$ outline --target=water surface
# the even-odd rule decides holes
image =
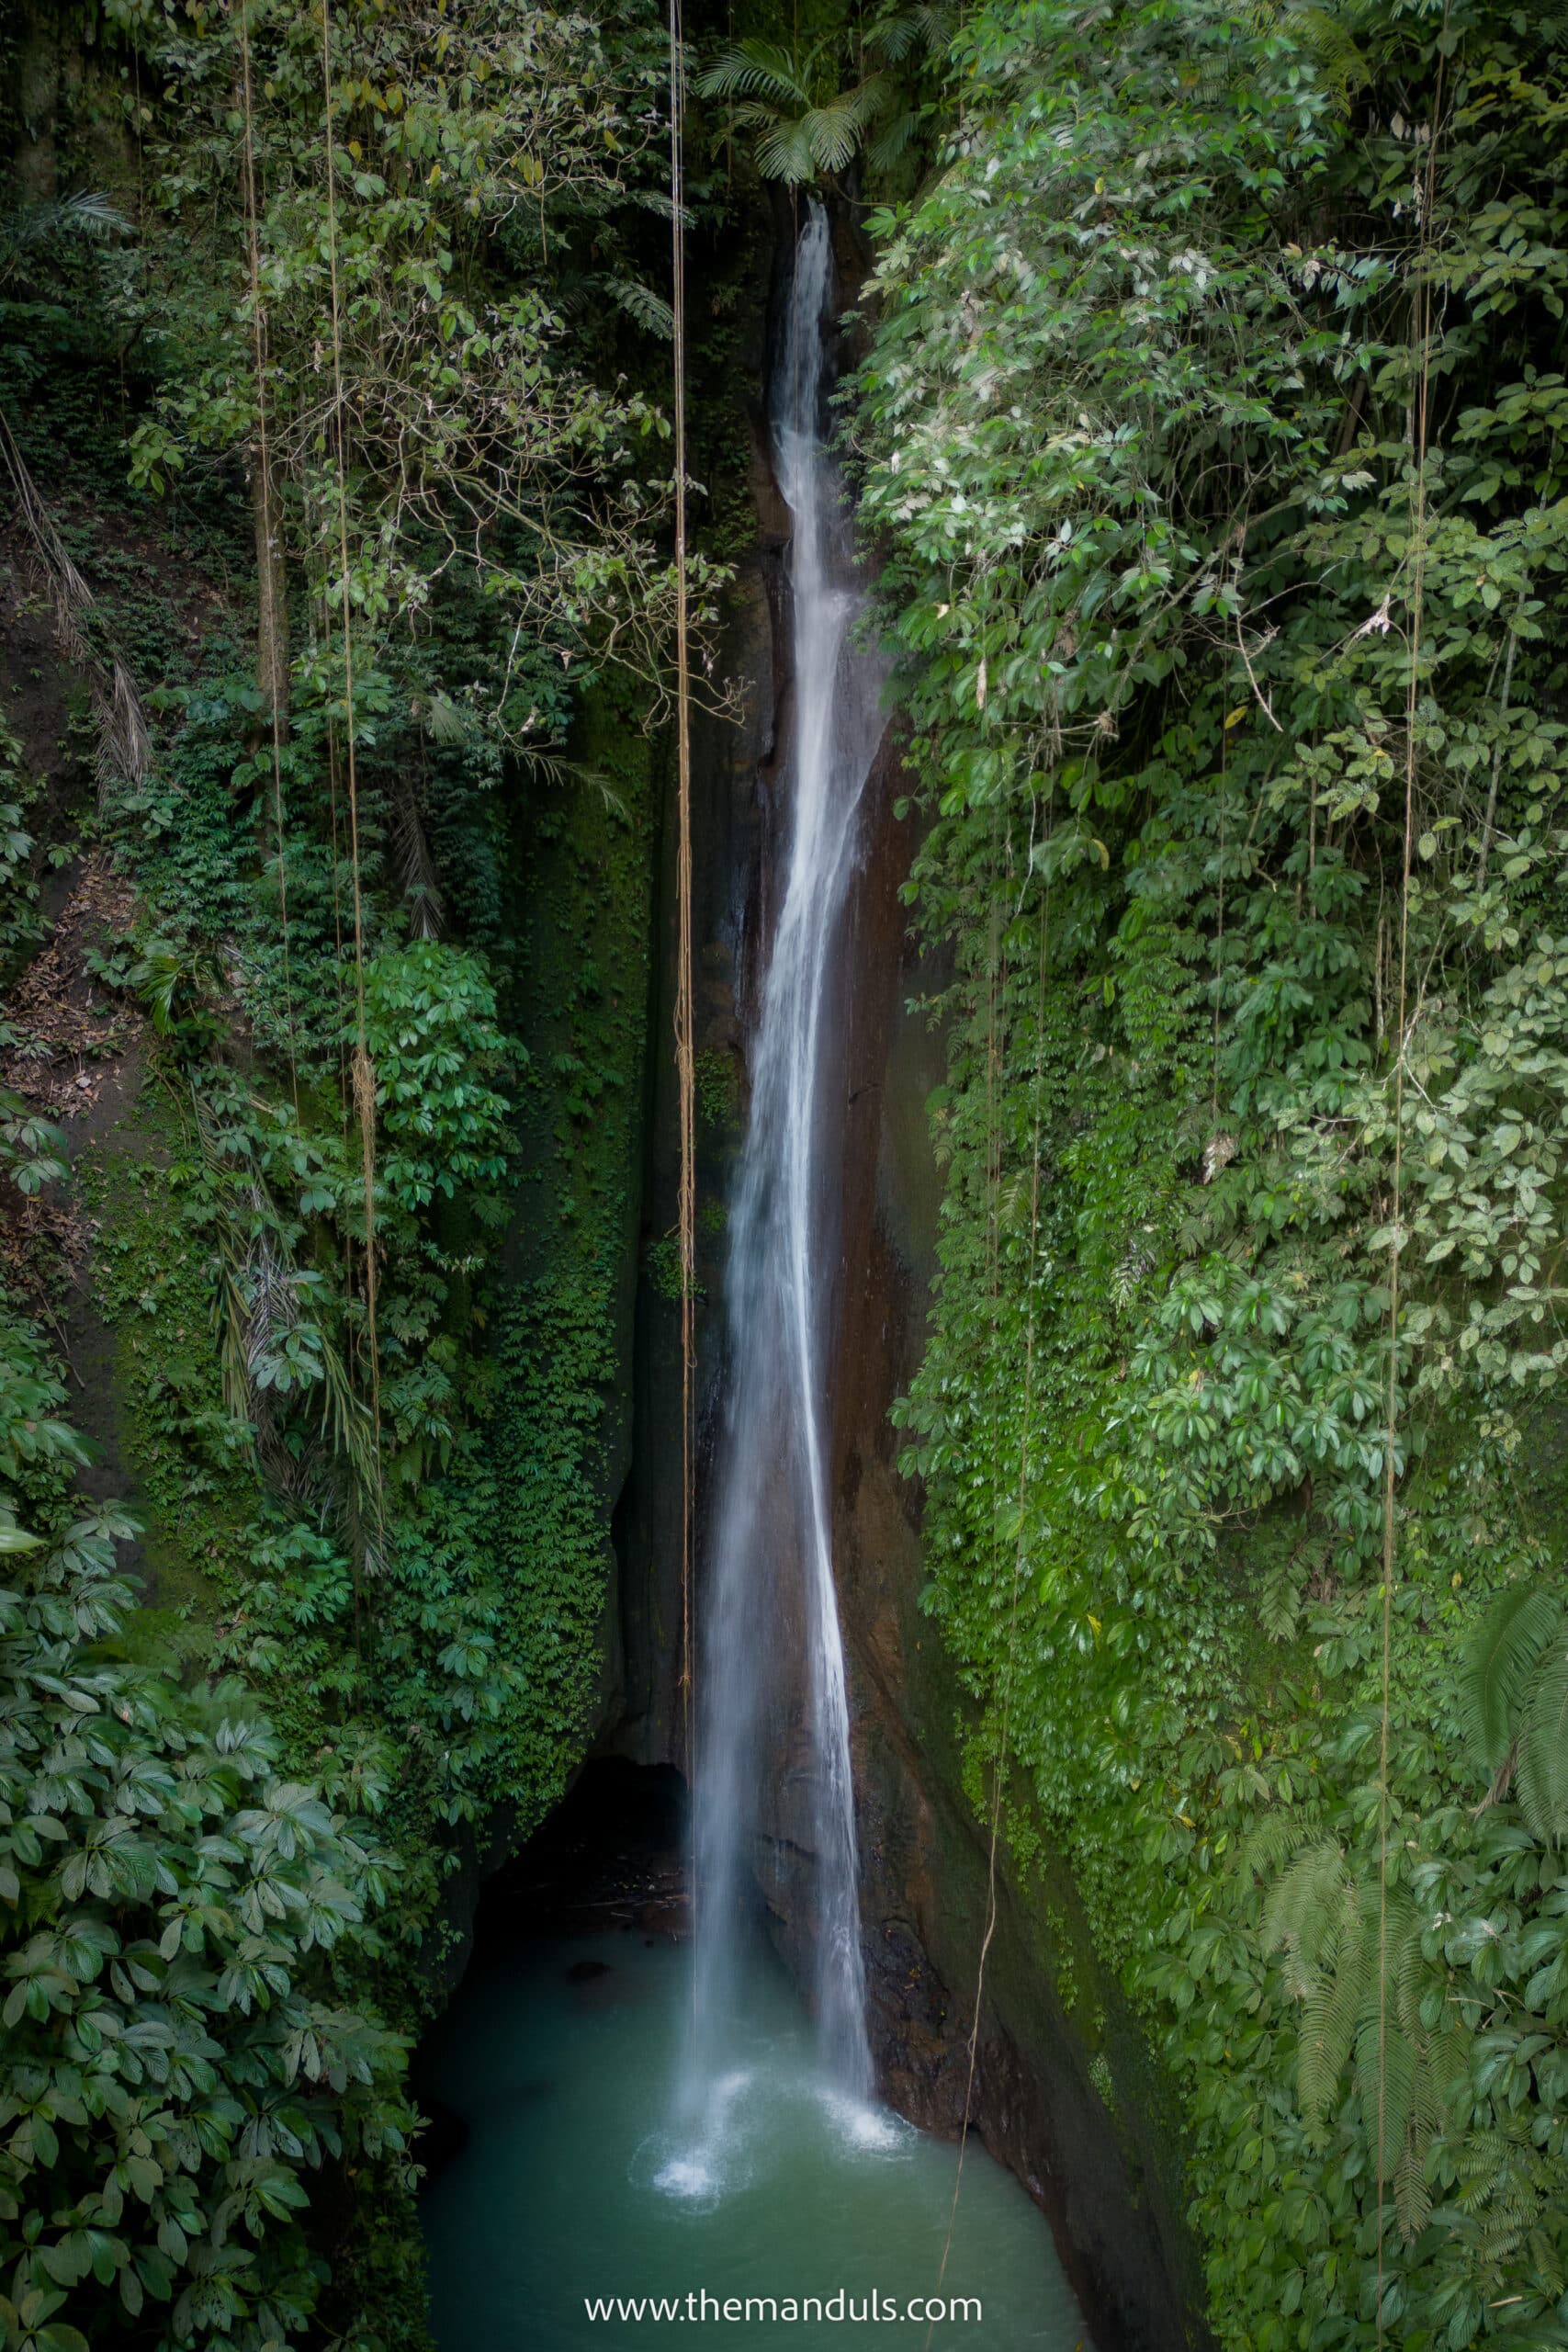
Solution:
[[[690,2140],[671,2117],[692,1995],[690,1950],[632,1929],[521,1943],[479,1962],[421,2058],[423,2081],[468,2124],[468,2143],[438,2174],[423,2199],[434,2329],[440,2352],[585,2352],[707,2340],[729,2352],[818,2352],[821,2347],[925,2346],[927,2322],[852,2320],[874,2291],[882,2309],[936,2293],[957,2154],[881,2109],[823,2088],[815,2039],[785,1979],[766,1951],[748,1950],[743,1992],[749,2027],[723,2090],[722,2128]],[[979,2298],[983,2318],[941,2322],[931,2332],[931,2352],[1090,2352],[1046,2224],[1020,2185],[971,2140],[943,2295]],[[824,2299],[823,2319],[589,2320],[584,2298],[702,2294],[722,2308],[725,2298]],[[842,2290],[844,2320],[825,2315]]]

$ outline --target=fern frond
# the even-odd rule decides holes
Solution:
[[[1560,1634],[1535,1679],[1522,1732],[1517,1783],[1520,1806],[1529,1828],[1550,1847],[1568,1837],[1568,1646]]]
[[[1234,1868],[1237,1875],[1262,1878],[1282,1865],[1313,1834],[1310,1827],[1285,1812],[1266,1814],[1247,1836],[1237,1851]]]
[[[1450,2096],[1461,2084],[1468,2085],[1472,2039],[1460,2028],[1450,2024],[1431,2035],[1429,2046],[1430,2073],[1434,2094],[1446,2109]],[[1449,2120],[1445,2111],[1444,2123]]]
[[[637,280],[626,277],[615,277],[607,281],[607,289],[617,305],[643,329],[666,340],[673,339],[674,315],[671,305],[655,292]]]
[[[1426,2177],[1424,2153],[1414,2136],[1405,2144],[1393,2169],[1394,2200],[1402,2237],[1408,2245],[1420,2236],[1430,2220],[1434,2201]]]
[[[1254,26],[1260,34],[1277,26],[1288,27],[1315,65],[1342,111],[1348,109],[1352,93],[1369,79],[1371,70],[1363,51],[1346,27],[1345,15],[1354,19],[1358,13],[1354,6],[1347,11],[1318,5],[1318,0],[1253,0],[1249,13]]]
[[[1262,1631],[1271,1641],[1283,1642],[1292,1638],[1297,1629],[1301,1600],[1300,1583],[1292,1572],[1292,1564],[1283,1564],[1275,1567],[1265,1579],[1258,1594],[1258,1621]]]
[[[689,205],[676,206],[668,193],[656,187],[633,186],[626,190],[626,200],[640,209],[652,212],[667,221],[680,220],[682,226],[689,228],[695,225],[696,214]]]
[[[1472,2215],[1480,2213],[1495,2198],[1506,2175],[1510,2149],[1506,2136],[1495,2131],[1479,2131],[1467,2134],[1460,2157],[1461,2180],[1457,2200],[1461,2211]]]
[[[1426,2039],[1420,2013],[1422,1998],[1431,1973],[1421,1946],[1420,1922],[1411,1907],[1395,1941],[1391,1939],[1390,1969],[1394,1989],[1394,2011],[1403,2031],[1413,2039]]]
[[[1513,1738],[1537,1667],[1562,1623],[1563,1604],[1557,1595],[1540,1584],[1519,1583],[1500,1594],[1468,1644],[1461,1668],[1459,1707],[1465,1740],[1477,1765],[1489,1778],[1495,1773]]]
[[[1309,1971],[1325,1956],[1327,1938],[1338,1926],[1347,1896],[1352,1892],[1343,1853],[1337,1843],[1325,1838],[1307,1846],[1271,1891],[1264,1911],[1263,1938],[1266,1950],[1282,1950]]]
[[[1361,2021],[1356,2035],[1356,2083],[1370,2145],[1376,2150],[1381,2091],[1383,2180],[1393,2178],[1409,2132],[1416,2099],[1419,2052],[1391,2014],[1384,2018],[1381,2035],[1375,2003],[1375,1982],[1371,1986],[1373,2011]]]
[[[1316,1976],[1308,1993],[1301,2019],[1297,2065],[1298,2098],[1310,2132],[1320,2128],[1334,2103],[1350,2057],[1367,1987],[1368,1973],[1364,1946],[1348,1917],[1335,1934],[1332,1962]]]

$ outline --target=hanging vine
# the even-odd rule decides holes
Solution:
[[[299,1115],[299,1073],[290,957],[282,765],[283,736],[288,681],[286,637],[280,637],[278,615],[288,607],[282,538],[276,510],[268,417],[265,311],[263,302],[249,14],[251,0],[233,0],[238,25],[243,136],[242,174],[248,287],[252,319],[256,422],[256,479],[259,628],[258,678],[266,702],[271,742],[272,807],[290,1086],[297,1120]]]
[[[340,612],[344,696],[344,717],[352,897],[352,928],[355,987],[355,1041],[351,1067],[352,1094],[360,1134],[365,1228],[364,1264],[371,1406],[378,1453],[380,1446],[380,1372],[377,1317],[376,1157],[376,1078],[368,1046],[366,1015],[364,908],[362,889],[353,636],[352,575],[347,510],[347,454],[348,412],[344,391],[341,302],[339,279],[331,0],[321,0],[321,74],[324,116],[325,187],[333,401],[332,441],[341,586]]]
[[[1376,2324],[1379,2347],[1384,2341],[1386,2184],[1391,2171],[1387,2143],[1389,2027],[1391,1767],[1393,1598],[1398,1566],[1396,1487],[1398,1435],[1401,1265],[1403,1250],[1404,1103],[1409,1035],[1408,974],[1411,870],[1416,848],[1415,815],[1427,522],[1427,484],[1431,350],[1431,281],[1429,245],[1442,116],[1445,58],[1439,42],[1439,62],[1420,190],[1420,220],[1414,264],[1414,318],[1416,377],[1411,413],[1410,585],[1404,736],[1403,827],[1399,850],[1399,891],[1393,1095],[1393,1099],[1388,1273],[1388,1374],[1383,1452],[1378,1848],[1376,2172]],[[1443,25],[1447,31],[1450,0],[1445,0]]]
[[[681,1685],[687,1775],[693,1768],[693,1655],[692,1586],[694,1524],[695,1227],[695,1086],[693,951],[693,888],[690,622],[688,589],[683,110],[683,74],[679,0],[670,0],[669,28],[673,377],[677,811],[677,963],[674,1035],[679,1086],[680,1161],[679,1190],[682,1353],[682,1626]]]

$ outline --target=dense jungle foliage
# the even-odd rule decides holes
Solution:
[[[1562,1157],[1568,1117],[1564,657],[1567,17],[1502,0],[1003,0],[852,13],[824,5],[690,23],[695,617],[705,629],[753,527],[732,319],[766,278],[768,178],[854,204],[875,254],[865,358],[840,404],[910,728],[913,921],[947,957],[942,1274],[927,1358],[900,1416],[926,1496],[930,1606],[976,1703],[970,1791],[1027,1870],[1048,1839],[1178,2087],[1213,2332],[1233,2351],[1568,2344],[1568,1629]],[[106,0],[15,14],[0,35],[0,447],[6,707],[0,710],[0,2324],[6,2351],[423,2344],[406,2049],[442,1986],[457,1891],[555,1801],[592,1730],[603,1671],[607,1427],[637,1210],[671,605],[667,34],[651,6],[555,11],[525,0]],[[1092,2075],[1125,2131],[1132,2098],[1098,2056]],[[668,1311],[672,1241],[643,1253]]]
[[[670,570],[668,54],[656,9],[558,12],[498,0],[221,7],[114,0],[9,15],[0,60],[11,168],[0,218],[0,451],[7,476],[1,1148],[6,1217],[0,1363],[4,2050],[0,2062],[0,2327],[7,2350],[425,2341],[404,2066],[481,1855],[523,1837],[560,1792],[594,1725],[607,1561],[606,1420],[635,1225]],[[720,548],[744,428],[704,400],[704,371],[729,368],[723,283],[692,392],[703,548]],[[699,550],[690,574],[699,628],[719,573]]]
[[[1568,1645],[1564,1645],[1563,1146],[1568,1135],[1563,326],[1568,238],[1561,174],[1568,18],[1497,0],[1303,7],[996,0],[970,15],[953,50],[959,117],[944,164],[912,203],[876,215],[878,331],[857,389],[864,500],[913,721],[915,799],[929,820],[909,893],[926,935],[952,951],[950,1080],[933,1108],[949,1173],[935,1332],[901,1419],[929,1495],[930,1606],[986,1708],[970,1762],[984,1804],[1004,1749],[1014,1848],[1056,1839],[1181,2091],[1214,2332],[1235,2349],[1568,2342]]]

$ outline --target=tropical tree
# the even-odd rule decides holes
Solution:
[[[696,83],[700,95],[731,101],[734,128],[757,133],[755,159],[762,176],[796,186],[840,179],[865,141],[868,131],[893,102],[894,89],[887,76],[876,73],[843,87],[836,72],[836,39],[824,40],[801,51],[758,39],[747,39],[726,50]]]

